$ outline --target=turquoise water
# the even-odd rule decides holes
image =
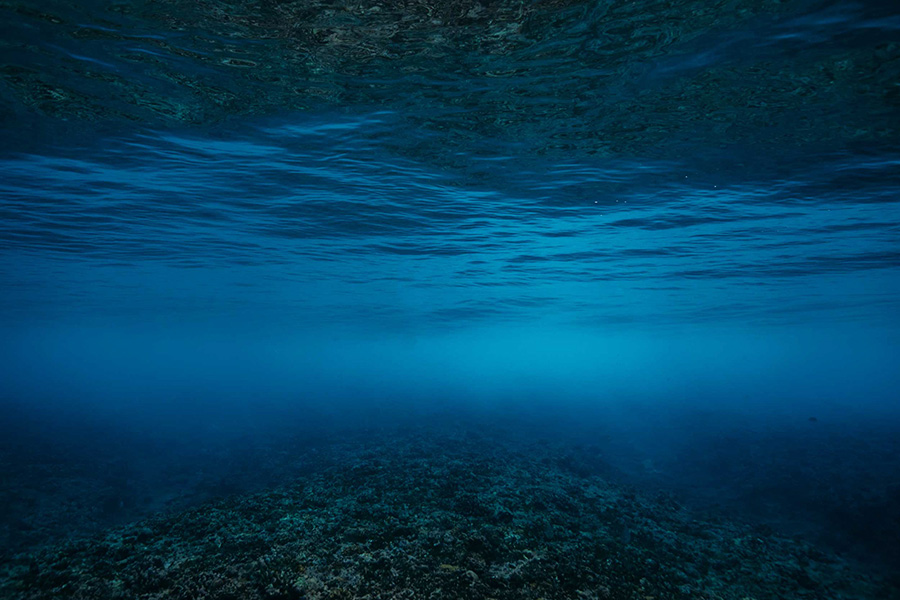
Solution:
[[[476,413],[499,429],[534,420],[566,439],[611,435],[607,459],[643,485],[678,489],[703,505],[717,502],[795,533],[857,518],[837,545],[896,566],[898,558],[879,532],[900,531],[897,522],[859,525],[860,493],[881,516],[894,511],[900,468],[890,455],[900,416],[900,11],[893,2],[609,0],[338,2],[2,1],[0,7],[0,396],[9,416],[4,431],[40,432],[4,448],[9,480],[31,448],[81,448],[86,456],[105,455],[102,439],[171,440],[197,448],[284,434],[297,422],[328,429]],[[802,490],[823,490],[834,510],[811,524],[796,515],[824,501]],[[68,531],[58,522],[52,534],[3,534],[19,550]],[[710,465],[731,439],[745,469]],[[740,481],[784,481],[749,501]],[[124,523],[159,507],[156,496],[111,520]],[[5,502],[15,514],[24,502],[9,483]],[[847,452],[826,453],[830,443],[845,443]]]
[[[900,153],[897,134],[900,16],[889,3],[592,3],[570,2],[377,5],[133,3],[13,3],[3,4],[2,279],[7,353],[33,366],[10,374],[26,390],[47,385],[36,352],[54,357],[47,369],[78,379],[123,379],[141,389],[155,386],[141,369],[173,368],[160,353],[188,370],[196,359],[199,384],[183,376],[192,394],[235,373],[198,360],[196,346],[247,364],[242,382],[297,391],[291,374],[314,362],[319,370],[348,372],[369,388],[398,385],[405,379],[479,378],[470,393],[523,374],[547,386],[612,377],[619,395],[631,387],[663,388],[673,369],[683,388],[726,371],[709,393],[731,377],[769,382],[777,395],[856,405],[875,388],[878,409],[892,406],[900,291],[898,248]],[[794,369],[817,374],[786,384],[782,379]],[[121,358],[120,378],[97,365]],[[84,348],[81,367],[67,357],[73,347]],[[389,373],[369,386],[371,370]],[[91,392],[107,396],[107,380]]]
[[[3,128],[3,232],[4,314],[30,320],[47,314],[157,317],[202,318],[240,313],[242,318],[422,332],[503,322],[591,328],[721,323],[751,325],[853,322],[894,325],[897,311],[898,37],[900,18],[888,4],[812,3],[577,3],[412,5],[401,8],[305,4],[219,5],[137,3],[4,3]]]

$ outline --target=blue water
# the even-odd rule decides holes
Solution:
[[[208,471],[220,449],[301,431],[469,418],[496,428],[537,427],[560,439],[611,438],[606,457],[635,485],[677,490],[699,506],[715,505],[792,533],[821,532],[823,519],[803,521],[803,510],[831,493],[835,512],[863,492],[884,516],[893,514],[900,471],[894,452],[900,421],[900,12],[892,1],[631,1],[330,3],[328,2],[0,2],[0,399],[5,407],[5,507],[23,515],[18,469],[36,453],[80,453],[88,466],[117,451],[133,466],[148,462],[144,444],[179,448]],[[25,535],[5,523],[3,542],[15,551],[152,513],[162,501],[151,495],[108,521],[59,523]],[[895,523],[854,527],[826,542],[875,562],[900,563],[876,530],[900,531]],[[750,500],[741,481],[783,481]],[[720,452],[739,454],[742,467],[709,463]]]

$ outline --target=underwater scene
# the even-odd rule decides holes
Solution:
[[[0,599],[299,600],[900,600],[900,4],[895,0],[0,0]]]

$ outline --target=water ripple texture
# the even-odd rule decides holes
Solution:
[[[610,0],[336,2],[2,1],[0,9],[0,311],[11,319],[50,314],[236,316],[305,323],[326,322],[405,327],[456,327],[477,322],[559,322],[581,325],[862,320],[895,324],[900,304],[900,14],[892,3],[747,0]]]

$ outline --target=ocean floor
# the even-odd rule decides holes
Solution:
[[[104,530],[85,526],[81,535],[53,538],[5,556],[0,571],[0,598],[290,599],[485,598],[677,600],[854,599],[900,599],[897,583],[882,572],[808,541],[779,534],[771,528],[685,507],[674,494],[634,488],[552,440],[497,434],[489,428],[431,426],[365,431],[247,458],[274,477],[256,482],[256,491],[240,490],[170,503],[150,516]]]

